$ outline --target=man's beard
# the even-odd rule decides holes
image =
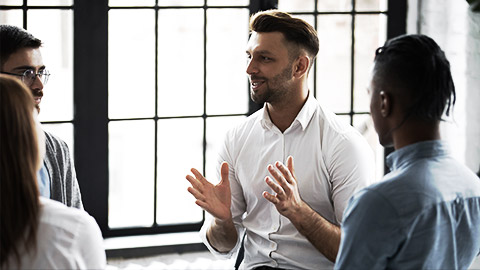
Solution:
[[[262,94],[255,93],[252,89],[250,92],[250,96],[253,101],[258,104],[262,104],[262,103],[266,102],[270,103],[282,100],[287,94],[289,90],[286,82],[291,79],[292,73],[292,66],[290,63],[282,72],[276,75],[272,79],[267,79],[263,77],[258,77],[252,76],[251,80],[261,79],[265,81],[266,87],[265,92]],[[270,88],[270,85],[273,85],[273,88]]]

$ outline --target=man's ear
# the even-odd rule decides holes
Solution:
[[[300,78],[308,73],[310,62],[310,58],[306,55],[300,55],[295,61],[293,68],[293,76]]]
[[[391,95],[386,92],[382,90],[382,91],[379,92],[380,104],[380,112],[382,116],[382,117],[386,117],[390,116],[392,109],[392,100]]]

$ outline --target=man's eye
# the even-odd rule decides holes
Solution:
[[[29,69],[27,70],[26,70],[23,72],[24,76],[30,77],[35,76],[35,72],[33,70]]]
[[[265,57],[265,56],[261,58],[265,61],[270,61],[273,59],[269,57]]]

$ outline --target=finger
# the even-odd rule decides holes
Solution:
[[[227,162],[223,162],[221,165],[221,178],[220,185],[225,184],[229,184],[229,166]]]
[[[198,181],[203,184],[206,182],[208,182],[205,178],[199,171],[194,168],[192,168],[191,171],[195,176]]]
[[[287,159],[287,167],[290,172],[295,180],[296,182],[296,177],[294,167],[294,163],[292,155],[291,157],[290,155]]]
[[[209,206],[206,202],[199,200],[197,200],[194,202],[204,210],[210,213],[209,210]]]
[[[190,175],[187,175],[186,178],[195,189],[197,189],[201,190],[202,188],[202,186],[200,182],[195,178]]]
[[[273,177],[279,184],[283,188],[285,188],[288,183],[287,182],[283,176],[283,175],[280,174],[272,165],[268,165],[267,168],[270,173]]]
[[[189,187],[188,186],[187,191],[190,193],[198,200],[205,201],[206,198],[202,193],[195,189],[191,187]]]
[[[285,192],[282,187],[275,182],[267,176],[265,179],[265,180],[267,184],[270,188],[277,193],[277,197],[281,197],[278,199],[281,199],[285,197]]]
[[[288,183],[293,184],[293,181],[295,180],[292,179],[293,177],[289,170],[287,168],[283,163],[277,161],[275,164],[275,165],[277,168],[282,174]]]
[[[265,190],[262,194],[264,198],[271,202],[271,203],[275,204],[279,203],[279,201],[277,197],[271,194],[266,191]]]

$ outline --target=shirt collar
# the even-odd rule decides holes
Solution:
[[[448,146],[446,142],[438,140],[433,140],[431,141],[425,141],[412,144],[401,148],[393,152],[387,156],[386,161],[387,165],[392,171],[398,169],[411,163],[412,162],[422,158],[430,158],[449,154]]]
[[[301,124],[302,130],[305,130],[313,116],[317,108],[316,100],[315,99],[311,93],[312,92],[309,92],[308,97],[304,105],[293,122],[291,126],[292,126],[297,122]],[[270,118],[269,114],[268,113],[267,105],[265,102],[263,109],[263,115],[261,121],[262,126],[266,129],[270,129],[275,126],[274,125]]]

